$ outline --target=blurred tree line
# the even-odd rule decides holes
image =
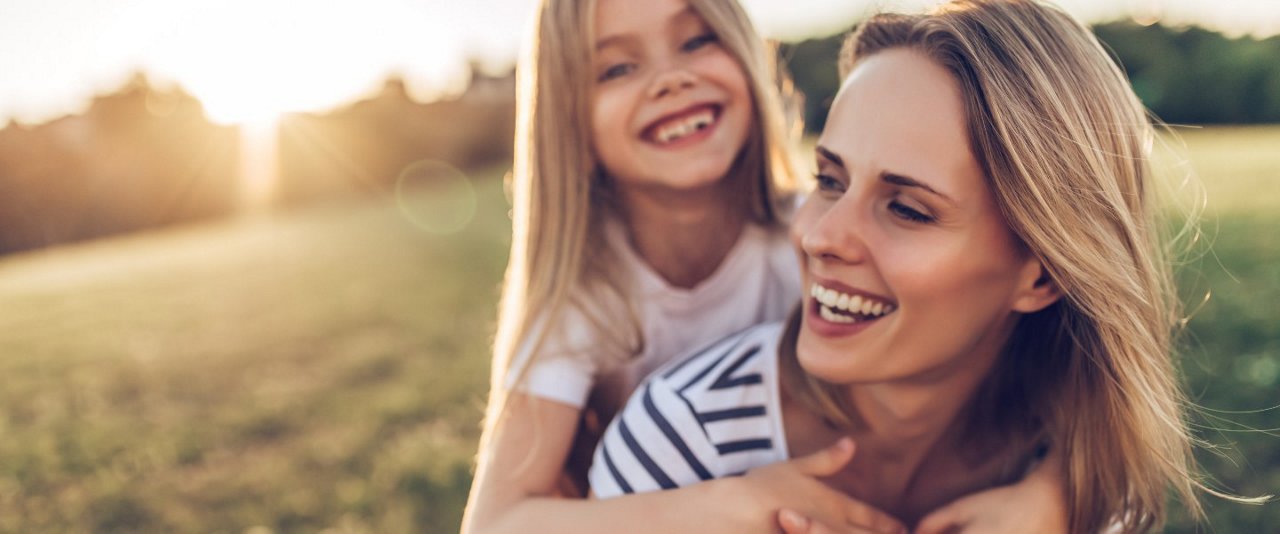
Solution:
[[[237,212],[241,149],[237,128],[209,124],[198,101],[179,89],[158,89],[139,76],[112,94],[98,97],[84,113],[33,126],[12,124],[0,130],[0,254],[180,223],[226,216]],[[379,94],[328,113],[286,115],[278,131],[276,206],[392,191],[401,172],[417,161],[431,158],[463,169],[510,158],[514,113],[514,78],[509,74],[497,77],[475,76],[467,92],[459,97],[431,103],[414,102],[399,80],[390,80]],[[1157,116],[1170,123],[1220,124],[1280,122],[1280,36],[1265,39],[1231,38],[1199,28],[1174,28],[1119,22],[1095,26],[1095,30],[1128,71],[1137,93]],[[844,34],[783,45],[779,52],[804,100],[803,115],[808,132],[820,131],[837,85],[836,60]]]
[[[1260,39],[1250,37],[1228,38],[1222,34],[1197,27],[1178,28],[1159,25],[1142,26],[1132,22],[1112,22],[1093,26],[1095,33],[1127,72],[1135,91],[1149,109],[1163,121],[1176,124],[1251,124],[1280,122],[1280,36]],[[780,52],[797,88],[804,96],[804,115],[806,130],[813,133],[821,131],[827,110],[838,87],[835,59],[846,34],[781,45]]]
[[[241,164],[245,155],[239,128],[210,123],[199,101],[179,88],[157,88],[140,74],[115,92],[97,97],[85,112],[37,125],[12,124],[0,130],[0,255],[135,231],[229,216],[241,211]],[[366,99],[323,114],[296,113],[281,117],[277,127],[272,207],[392,192],[405,169],[422,160],[440,161],[462,169],[509,159],[514,129],[514,81],[511,76],[491,77],[476,74],[464,95],[429,103],[413,101],[401,79],[389,79],[380,92]]]

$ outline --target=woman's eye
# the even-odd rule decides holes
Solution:
[[[897,201],[891,201],[888,206],[890,211],[897,216],[905,220],[918,223],[929,223],[934,221],[934,218]]]
[[[614,79],[625,75],[633,71],[636,65],[629,63],[620,63],[608,67],[599,76],[598,81],[602,82]]]
[[[713,33],[707,33],[692,38],[684,42],[680,49],[686,52],[691,52],[699,49],[707,45],[718,41],[718,36]]]
[[[844,184],[837,179],[829,175],[821,174],[816,174],[815,178],[817,185],[817,190],[825,192],[844,193]]]

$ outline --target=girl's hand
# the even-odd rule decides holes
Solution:
[[[959,499],[927,515],[917,527],[915,534],[994,534],[1035,532],[1053,534],[1067,532],[1067,508],[1058,458],[1053,451],[1026,477],[1018,483],[976,493]]]
[[[747,510],[777,513],[769,520],[789,534],[798,532],[821,533],[832,532],[905,534],[906,530],[900,522],[885,513],[829,487],[816,478],[834,474],[850,461],[854,453],[854,442],[849,438],[842,438],[832,446],[804,457],[751,470],[740,479],[739,490],[744,494],[734,497]]]

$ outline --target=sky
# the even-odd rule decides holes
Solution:
[[[84,110],[96,94],[113,92],[139,71],[160,88],[180,86],[201,100],[209,117],[220,123],[251,122],[291,111],[324,111],[373,94],[389,76],[402,76],[412,96],[424,102],[465,90],[473,59],[494,73],[511,67],[531,15],[534,0],[0,0],[0,126],[14,120],[31,125]],[[1090,23],[1124,17],[1175,24],[1195,23],[1231,34],[1273,35],[1280,32],[1280,0],[1062,0],[1058,4]],[[876,9],[918,9],[934,0],[741,0],[764,36],[790,41],[840,32]]]

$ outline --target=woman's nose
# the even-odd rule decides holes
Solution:
[[[649,97],[654,99],[672,95],[693,87],[697,82],[697,77],[691,72],[683,68],[677,67],[673,67],[665,70],[656,75],[651,85],[649,92]]]
[[[797,227],[802,229],[801,247],[806,255],[812,258],[835,262],[854,264],[864,261],[867,256],[867,248],[862,231],[864,223],[851,198],[846,197],[835,203],[824,212],[817,214],[806,224],[797,221]]]

